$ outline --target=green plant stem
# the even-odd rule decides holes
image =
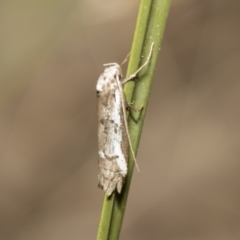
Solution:
[[[114,193],[110,196],[112,197],[107,197],[106,193],[104,196],[104,198],[102,210],[99,226],[97,237],[97,240],[106,240],[108,239],[109,231],[111,223],[111,219],[113,206],[115,198],[115,193]]]
[[[128,67],[127,76],[134,72],[145,62],[150,50],[150,46],[154,41],[154,46],[151,58],[148,64],[137,76],[136,81],[132,81],[126,84],[124,89],[128,103],[134,101],[134,107],[137,108],[144,106],[143,110],[139,113],[134,113],[132,110],[129,119],[128,126],[132,144],[135,153],[136,155],[139,143],[143,125],[144,119],[146,112],[149,95],[154,73],[165,28],[167,18],[170,6],[171,0],[142,0],[140,6],[138,18]],[[129,189],[134,167],[134,161],[130,152],[128,168],[128,172],[124,186],[121,194],[115,194],[108,200],[105,195],[97,240],[118,240],[126,206]]]
[[[138,19],[133,42],[131,54],[128,67],[127,76],[134,72],[146,61],[152,42],[154,42],[154,47],[151,59],[148,65],[138,74],[138,78],[136,80],[125,85],[125,93],[128,100],[134,100],[134,107],[137,108],[144,106],[143,110],[139,113],[131,112],[131,116],[128,123],[129,130],[134,151],[137,153],[139,143],[146,111],[151,86],[155,69],[164,32],[171,0],[155,0],[151,1],[147,0],[142,0],[141,2]],[[114,203],[109,236],[107,240],[118,240],[126,206],[129,189],[134,167],[134,162],[132,156],[129,158],[128,173],[125,184],[125,188],[123,190],[121,195],[117,195]]]

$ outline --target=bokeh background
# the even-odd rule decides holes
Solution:
[[[97,188],[97,121],[95,87],[97,79],[103,68],[102,63],[120,62],[130,50],[139,4],[139,0],[93,0],[79,1],[73,0],[43,1],[6,0],[0,2],[0,184],[0,240],[64,240],[95,239],[102,206],[103,192]],[[142,173],[134,175],[120,239],[209,240],[240,240],[240,93],[240,30],[240,1],[175,0],[172,3],[162,47],[159,58],[138,155],[138,162]]]

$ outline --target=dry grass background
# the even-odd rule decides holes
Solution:
[[[97,189],[97,130],[95,84],[103,68],[101,64],[115,61],[120,62],[130,50],[135,24],[139,1],[112,1],[108,0],[74,1],[30,1],[17,0],[0,2],[0,47],[1,51],[0,72],[0,240],[62,240],[95,239],[102,205],[103,193]],[[240,240],[240,173],[240,80],[240,62],[239,1],[219,1],[181,0],[173,1],[153,86],[138,156],[141,173],[134,176],[122,231],[121,239],[208,240]]]

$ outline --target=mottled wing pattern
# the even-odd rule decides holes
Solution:
[[[114,63],[105,69],[101,76],[99,78],[97,84],[98,108],[98,150],[99,148],[98,157],[99,161],[98,184],[106,193],[109,197],[116,188],[120,194],[127,172],[128,148],[129,146],[126,129],[124,123],[122,103],[121,99],[122,95],[122,88],[119,89],[117,82],[122,78],[120,65]]]

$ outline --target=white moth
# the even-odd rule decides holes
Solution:
[[[128,81],[132,80],[143,67],[147,65],[152,53],[153,45],[152,43],[149,55],[145,63],[133,74],[126,79],[122,79],[122,71],[119,64],[115,63],[104,64],[105,68],[103,73],[100,76],[97,82],[96,88],[98,101],[98,151],[99,166],[98,177],[98,184],[106,193],[109,197],[116,188],[119,194],[122,189],[127,172],[128,156],[129,147],[136,163],[135,156],[132,147],[129,135],[127,123],[126,110],[127,106],[122,86]]]

